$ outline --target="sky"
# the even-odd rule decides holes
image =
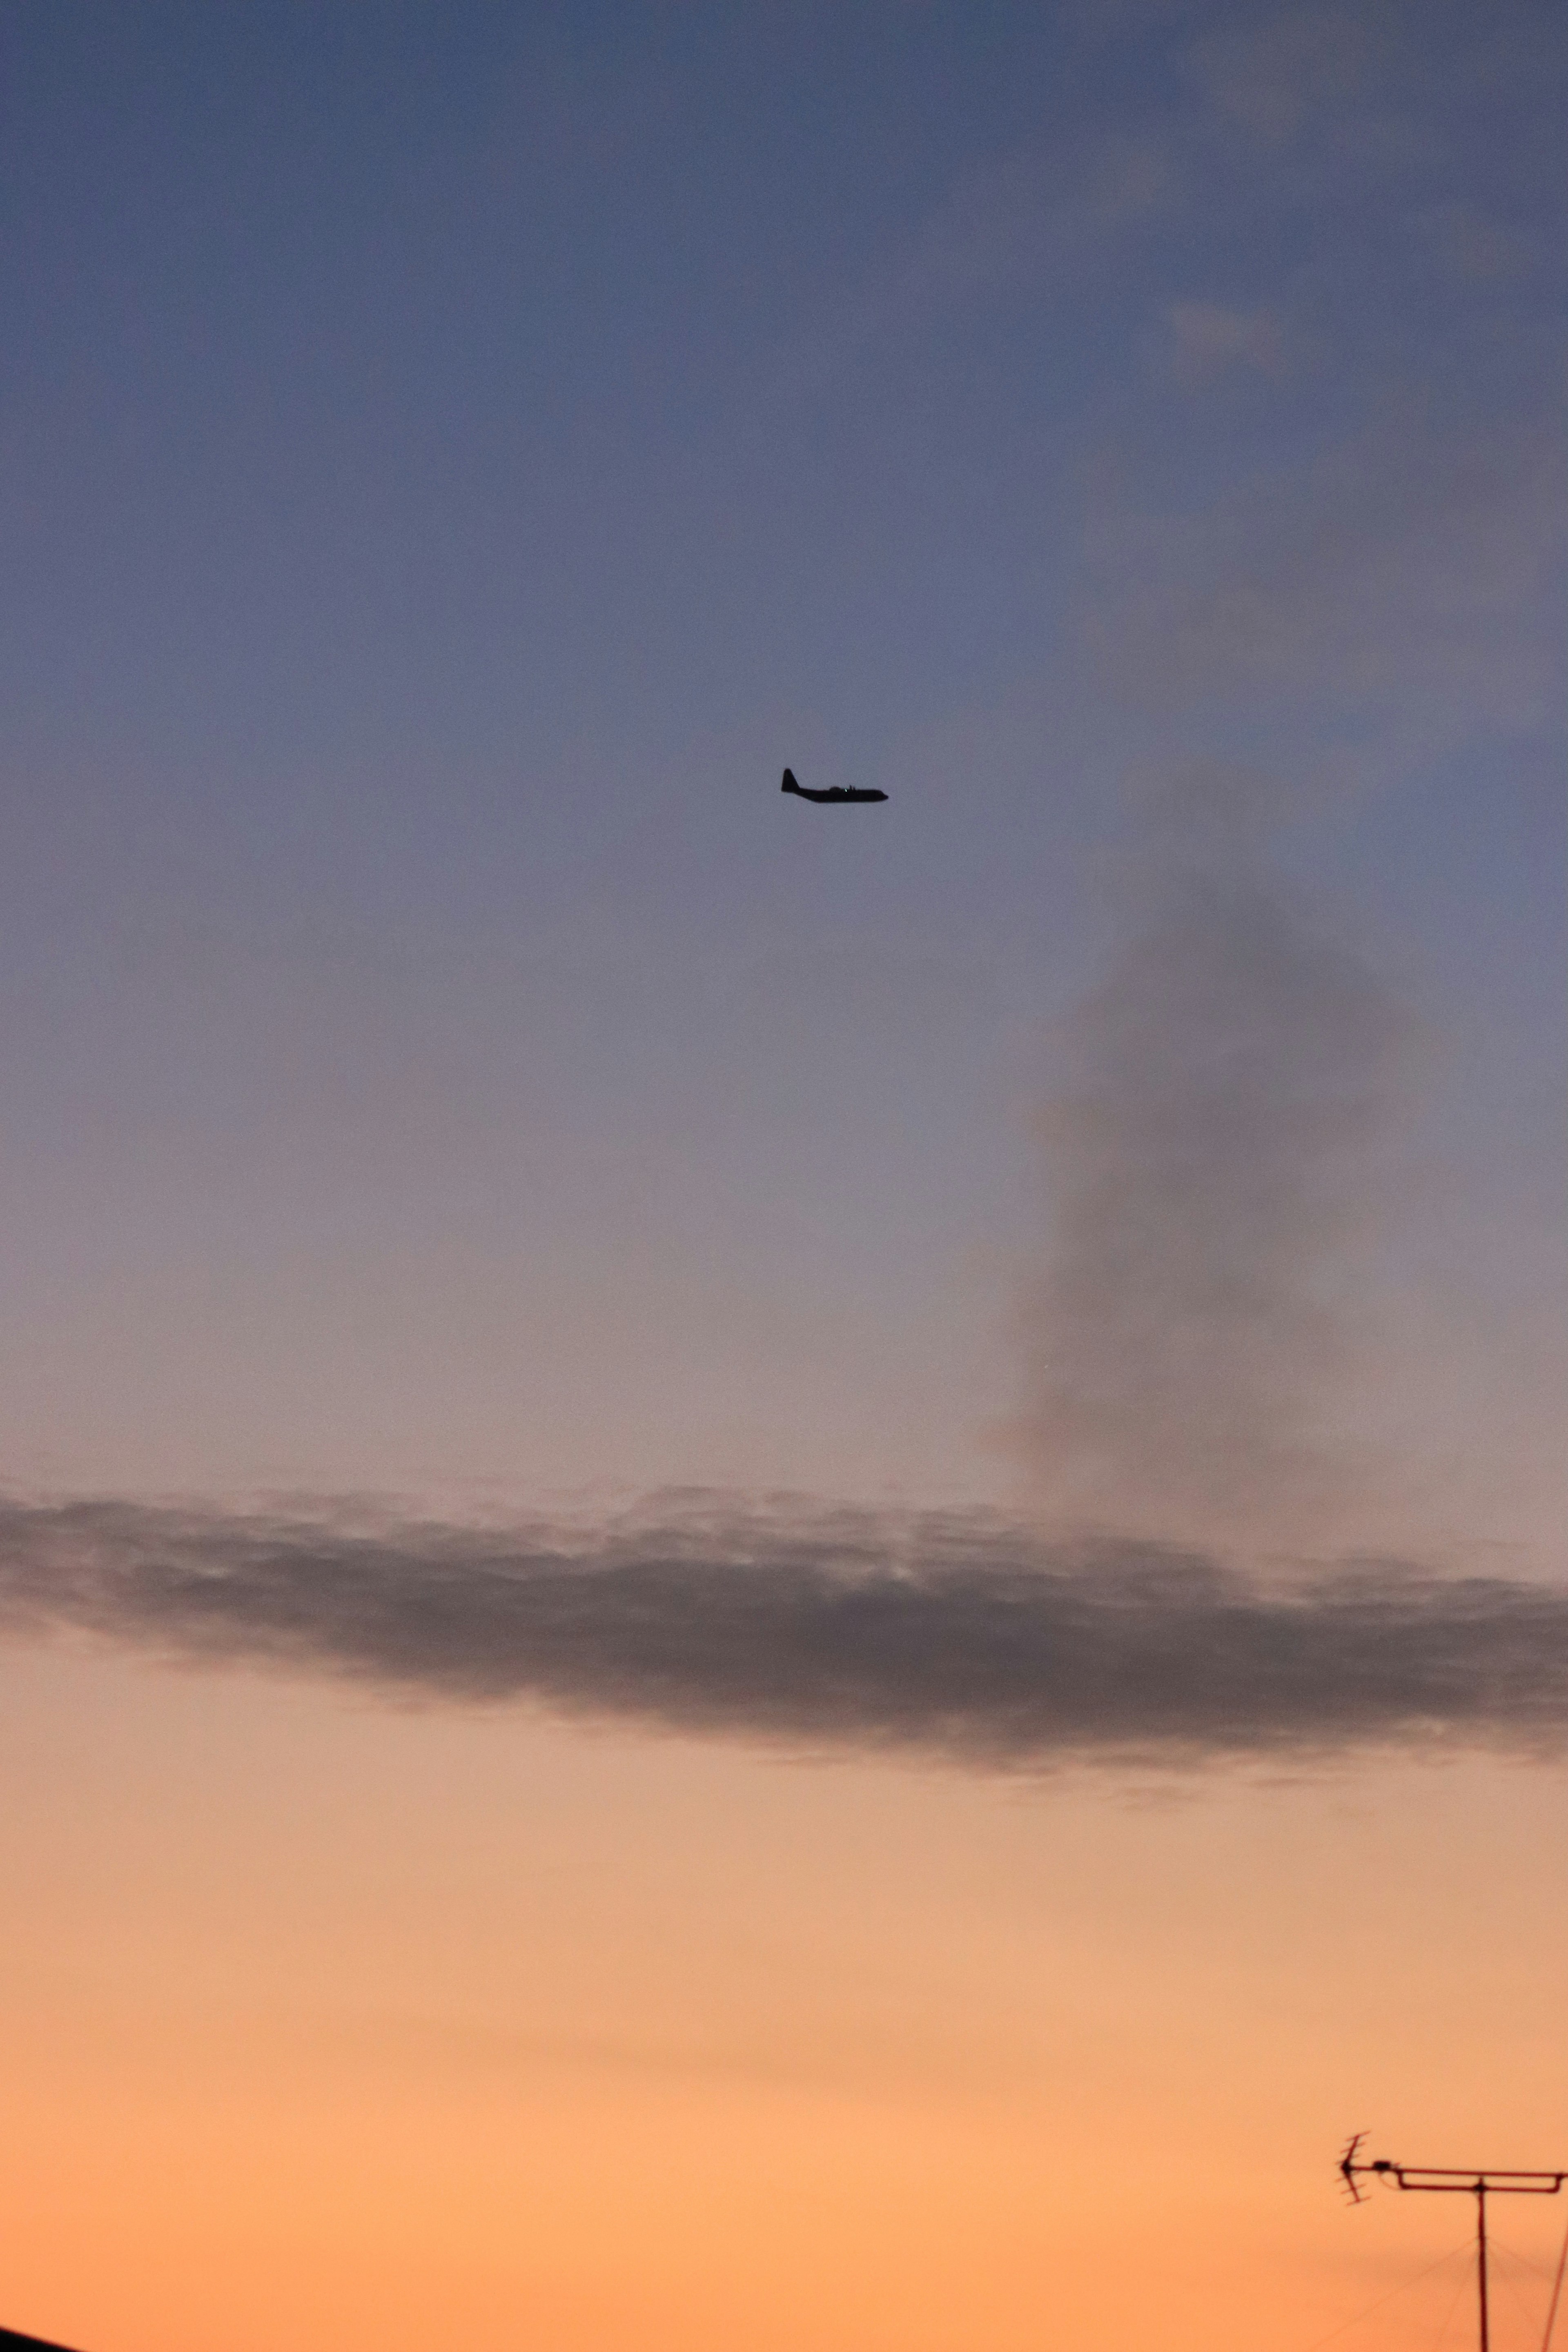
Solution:
[[[1041,2343],[1405,2352],[1466,2336],[1465,2214],[1415,2197],[1341,2211],[1331,2166],[1353,2129],[1408,2161],[1568,2164],[1562,1978],[1568,1572],[1563,1558],[1563,198],[1568,28],[1538,0],[1058,0],[1058,5],[188,5],[0,7],[0,1660],[5,2323],[100,2352],[426,2345],[1009,2352]],[[1501,2218],[1497,2352],[1537,2345],[1563,2217],[1550,2204]],[[825,811],[778,793],[786,761],[805,783],[876,786],[884,806]]]

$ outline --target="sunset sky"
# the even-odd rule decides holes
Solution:
[[[1472,2342],[1468,2201],[1384,2195],[1342,2210],[1332,2164],[1351,2131],[1408,2161],[1568,2166],[1568,1590],[1564,1416],[1563,173],[1568,22],[1548,0],[571,5],[57,0],[1,10],[0,635],[0,2322],[95,2352],[1423,2352]],[[1568,2198],[1500,2210],[1494,2352],[1537,2352]],[[786,761],[805,783],[877,786],[886,806],[825,811],[779,794]]]

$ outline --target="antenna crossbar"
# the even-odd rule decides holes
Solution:
[[[1352,2168],[1394,2179],[1401,2189],[1464,2193],[1497,2193],[1553,2195],[1559,2192],[1568,2176],[1568,2171],[1535,2171],[1492,2168],[1480,2168],[1415,2167],[1377,2160],[1367,2166]]]
[[[1474,2195],[1477,2201],[1477,2269],[1480,2352],[1489,2352],[1489,2260],[1486,2200],[1492,2194],[1556,2196],[1568,2179],[1568,2167],[1558,2170],[1510,2168],[1459,2168],[1409,2165],[1384,2158],[1363,2160],[1360,2153],[1366,2136],[1359,2133],[1347,2144],[1338,2168],[1352,2202],[1363,2203],[1362,2181],[1373,2179],[1404,2191]]]

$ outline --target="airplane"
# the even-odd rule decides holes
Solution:
[[[879,790],[834,787],[822,790],[812,790],[800,786],[792,770],[785,767],[781,790],[820,804],[866,803],[886,802],[889,796]]]

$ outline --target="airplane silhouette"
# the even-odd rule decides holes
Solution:
[[[866,803],[885,802],[889,796],[879,790],[836,787],[821,790],[811,790],[802,787],[796,780],[792,770],[785,767],[781,790],[820,804]]]

